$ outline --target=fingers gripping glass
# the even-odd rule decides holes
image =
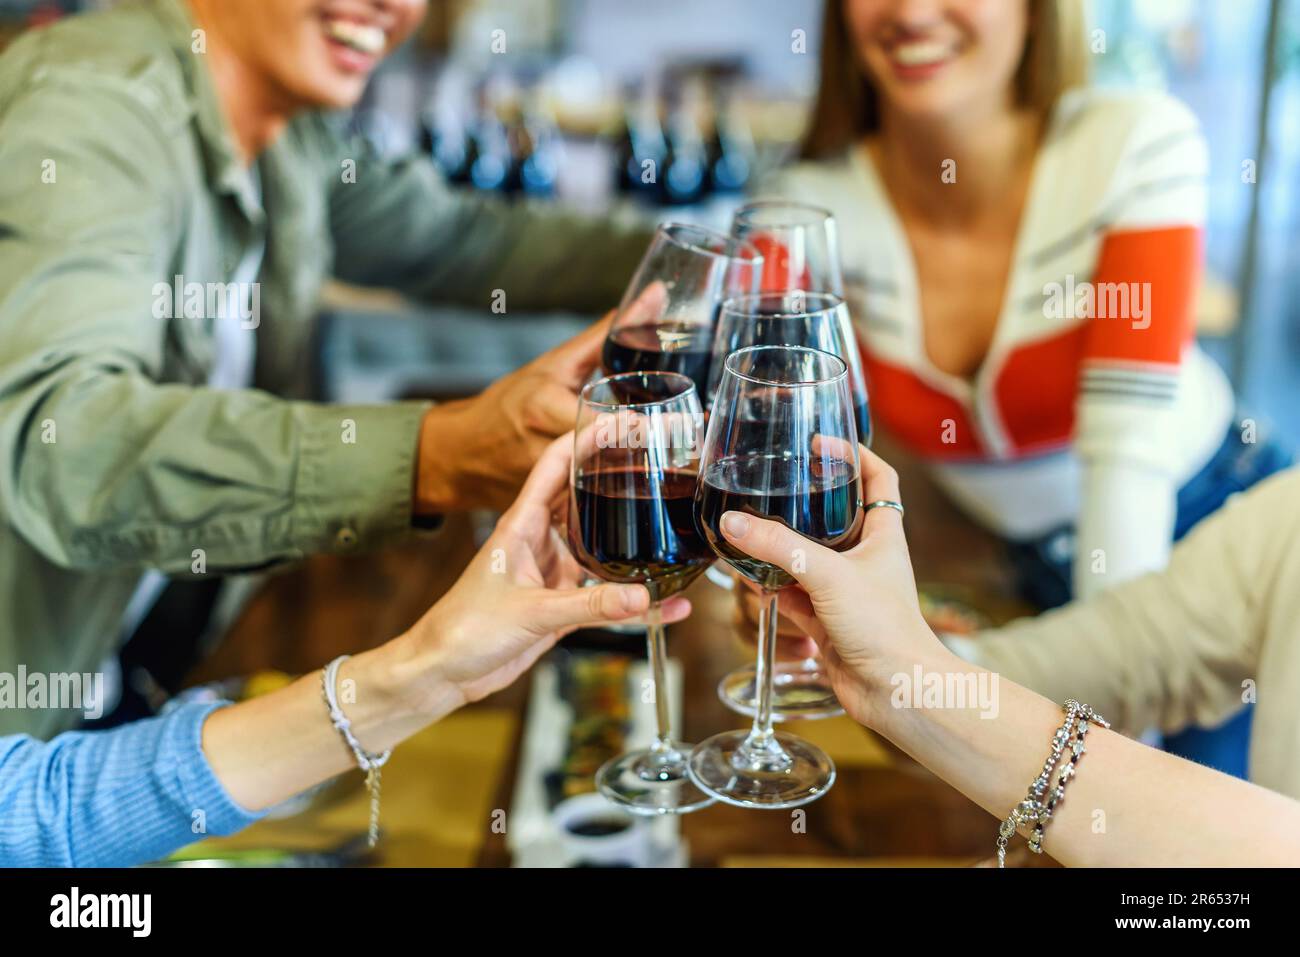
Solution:
[[[791,808],[817,799],[832,785],[836,773],[831,759],[819,748],[791,734],[774,731],[772,709],[778,590],[794,581],[782,567],[753,558],[729,543],[721,533],[721,516],[731,510],[779,520],[807,538],[839,551],[853,546],[860,533],[863,516],[856,429],[845,361],[835,356],[806,347],[760,346],[738,350],[727,359],[704,442],[696,501],[697,522],[713,549],[742,575],[761,586],[763,598],[756,666],[758,699],[751,729],[715,735],[695,747],[690,759],[690,776],[702,790],[725,802],[748,807]],[[792,566],[808,559],[805,555],[791,554]]]
[[[601,793],[633,814],[687,813],[706,806],[714,801],[689,780],[685,757],[691,747],[672,740],[669,701],[665,678],[665,638],[660,606],[663,600],[685,589],[715,558],[696,526],[692,509],[698,474],[702,413],[694,385],[685,375],[662,372],[634,372],[598,380],[585,387],[580,397],[570,489],[568,537],[571,552],[588,571],[608,581],[646,585],[651,595],[646,638],[656,714],[656,738],[648,748],[621,755],[601,767],[595,780]]]

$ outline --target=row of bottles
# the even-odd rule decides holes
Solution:
[[[467,121],[452,109],[440,109],[421,123],[421,148],[435,160],[449,181],[483,190],[534,197],[548,197],[554,194],[562,156],[562,145],[554,121],[534,104],[513,106],[504,111],[484,102]]]
[[[720,95],[710,98],[701,82],[685,84],[666,113],[654,85],[646,82],[637,96],[628,99],[616,145],[616,182],[619,192],[656,204],[681,205],[699,202],[710,194],[743,192],[751,177],[754,160],[754,142],[733,98]]]
[[[624,98],[615,123],[607,125],[603,138],[613,156],[613,188],[622,195],[656,205],[694,204],[713,194],[740,194],[750,182],[755,158],[754,138],[734,96],[711,89],[701,78],[681,82],[671,98],[660,97],[658,85],[650,80]],[[522,96],[512,89],[505,95],[484,87],[471,97],[462,90],[439,96],[421,122],[420,148],[433,157],[449,181],[482,190],[531,197],[553,196],[565,151],[558,125],[539,89]]]

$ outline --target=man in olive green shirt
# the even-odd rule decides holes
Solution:
[[[422,515],[508,502],[545,440],[573,425],[574,391],[597,360],[599,327],[503,380],[475,399],[439,405],[329,406],[299,401],[317,296],[326,277],[397,289],[413,297],[482,305],[504,293],[510,308],[602,310],[614,304],[646,241],[645,233],[450,193],[426,159],[386,165],[343,140],[320,111],[355,104],[374,65],[419,24],[425,0],[130,0],[111,12],[76,17],[19,39],[0,59],[0,672],[93,672],[121,641],[123,617],[149,569],[180,577],[255,569],[317,553],[376,546],[406,535]],[[0,731],[50,734],[76,722],[78,711],[0,707]],[[220,374],[232,342],[241,342],[258,390]]]

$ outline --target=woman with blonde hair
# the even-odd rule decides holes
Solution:
[[[968,515],[1008,541],[1023,593],[1040,607],[1051,607],[1165,565],[1171,544],[1227,498],[1288,463],[1285,451],[1238,427],[1232,386],[1192,338],[1206,205],[1207,150],[1196,120],[1185,106],[1163,93],[1106,91],[1087,86],[1089,46],[1084,3],[1073,0],[830,0],[826,8],[820,89],[800,163],[779,175],[776,192],[831,209],[841,223],[843,260],[877,421],[895,440],[927,462],[937,482]],[[1225,752],[1198,754],[1241,775],[1245,725],[1235,729]]]

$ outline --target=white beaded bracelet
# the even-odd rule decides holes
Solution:
[[[371,801],[368,843],[371,848],[376,846],[379,834],[380,782],[380,770],[388,761],[392,753],[391,749],[380,754],[369,753],[365,750],[352,732],[350,720],[342,713],[337,694],[337,677],[342,664],[349,659],[351,655],[341,655],[326,666],[322,674],[322,692],[334,727],[338,730],[353,753],[359,767],[366,775],[366,782]]]

